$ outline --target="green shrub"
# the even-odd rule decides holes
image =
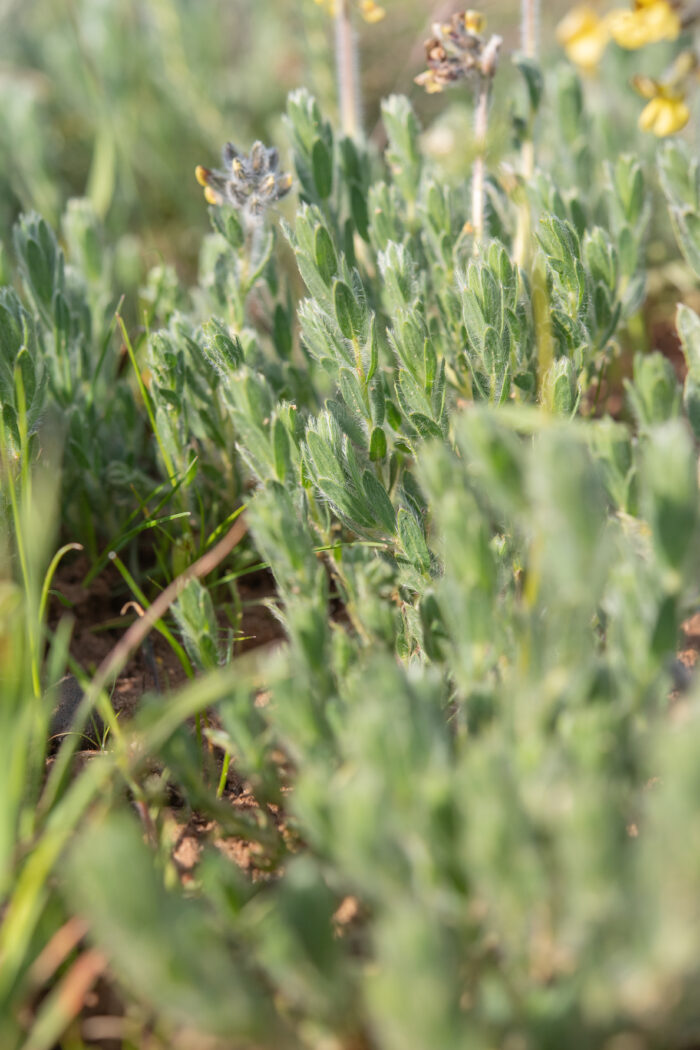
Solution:
[[[0,649],[4,754],[0,884],[8,899],[0,930],[0,982],[5,1044],[19,1047],[39,949],[70,913],[86,917],[91,941],[105,954],[136,1025],[165,1044],[184,1028],[192,1045],[347,1047],[397,1048],[685,1048],[698,1039],[698,689],[669,701],[682,621],[696,608],[699,562],[696,389],[699,318],[684,304],[677,320],[689,371],[682,389],[668,361],[635,341],[644,295],[648,172],[635,157],[590,157],[587,182],[571,187],[572,141],[563,137],[546,174],[487,179],[485,230],[470,230],[470,196],[423,155],[418,122],[406,98],[393,97],[384,104],[387,151],[335,134],[308,92],[296,91],[286,112],[300,202],[289,225],[214,204],[197,287],[182,294],[161,270],[152,276],[153,326],[133,340],[126,324],[113,325],[108,262],[88,206],[73,202],[66,220],[66,252],[42,218],[23,216],[15,236],[20,292],[4,289],[0,299],[3,512],[11,532],[0,596]],[[138,531],[158,527],[153,556],[160,584],[212,545],[243,503],[256,552],[272,572],[287,644],[252,658],[234,656],[217,617],[219,590],[191,578],[173,607],[172,627],[199,676],[176,695],[147,697],[131,725],[112,725],[104,755],[70,783],[68,742],[44,782],[48,687],[65,656],[66,634],[58,631],[44,659],[46,551],[26,524],[35,473],[55,415],[64,416],[61,530],[88,546],[94,576],[112,545],[133,552]],[[215,826],[193,880],[182,886],[172,856],[166,808],[152,781],[154,760],[191,810]],[[254,805],[240,810],[221,798],[223,784],[185,722],[213,706],[219,720],[204,731],[246,782]],[[680,151],[662,153],[662,181],[683,253],[692,264],[694,234]],[[564,75],[544,91],[533,67],[524,66],[532,126],[583,105],[578,85]],[[49,1048],[67,1026],[58,977],[24,1045]],[[604,389],[635,350],[625,411],[614,422],[605,412]],[[250,845],[259,876],[249,880],[216,847],[216,838]],[[522,252],[524,213],[532,232]]]

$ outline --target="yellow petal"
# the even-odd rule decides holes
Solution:
[[[592,71],[599,63],[609,40],[609,34],[605,21],[600,19],[592,8],[581,6],[571,10],[559,24],[556,33],[557,39],[571,61],[586,71]]]
[[[221,199],[217,193],[210,187],[206,186],[204,190],[204,196],[207,202],[212,205],[217,205],[221,203]]]
[[[690,119],[690,110],[686,103],[682,100],[677,100],[672,102],[668,101],[664,107],[662,113],[653,132],[658,136],[661,137],[676,133],[686,126]]]
[[[482,13],[476,10],[469,9],[465,11],[463,17],[465,29],[469,32],[477,35],[482,33],[486,27],[486,18]]]
[[[608,42],[607,34],[596,33],[579,38],[568,45],[565,49],[567,55],[572,62],[586,71],[592,71],[599,65]]]
[[[670,84],[681,84],[685,79],[698,70],[698,56],[691,50],[685,50],[678,54],[666,76],[665,81]]]
[[[607,27],[614,40],[623,48],[634,50],[658,41],[676,39],[681,29],[680,19],[667,0],[650,0],[652,2],[644,3],[633,11],[617,9],[610,12],[606,18]]]
[[[442,86],[435,78],[434,72],[428,69],[414,78],[414,82],[425,89],[426,93],[430,94],[434,93],[438,93],[443,90]]]
[[[652,78],[644,75],[637,75],[632,78],[632,85],[641,96],[647,99],[654,99],[660,94],[660,88],[658,82]]]
[[[199,164],[195,170],[195,176],[197,181],[202,187],[206,187],[209,174],[209,170]]]
[[[618,45],[627,49],[636,49],[644,46],[645,39],[643,26],[633,12],[627,10],[615,9],[609,13],[606,19],[606,23],[611,36]]]
[[[556,30],[556,37],[561,46],[566,46],[571,39],[581,34],[585,34],[594,29],[600,21],[594,10],[587,6],[578,6],[571,9],[567,14],[558,24]]]
[[[375,23],[381,21],[385,16],[386,12],[383,8],[372,0],[361,0],[360,9],[363,19],[369,23]]]
[[[658,97],[651,100],[640,114],[638,125],[642,130],[651,132],[658,137],[665,137],[681,130],[688,122],[690,118],[690,111],[683,98],[670,99]]]
[[[650,5],[642,10],[642,16],[644,20],[650,43],[662,40],[674,40],[679,36],[681,29],[681,22],[677,13],[666,0],[658,0],[658,2]]]
[[[657,119],[661,101],[658,97],[654,97],[643,109],[638,119],[638,125],[642,131],[651,131]]]

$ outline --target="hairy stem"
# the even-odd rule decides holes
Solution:
[[[489,77],[482,76],[479,80],[479,87],[474,122],[474,129],[476,153],[472,170],[472,225],[474,232],[474,251],[478,252],[480,243],[483,238],[484,228],[485,192],[484,186],[485,174],[485,156],[488,125],[488,112],[491,81]]]
[[[341,125],[344,135],[351,137],[357,136],[361,130],[360,101],[358,75],[357,39],[352,26],[350,11],[350,0],[336,0],[336,23],[336,59]]]
[[[521,0],[521,48],[526,57],[533,60],[537,58],[539,46],[540,0]]]

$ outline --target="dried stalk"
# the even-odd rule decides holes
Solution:
[[[488,112],[491,82],[489,77],[480,76],[478,93],[474,119],[474,128],[476,152],[472,170],[472,225],[474,233],[474,249],[477,254],[484,231],[485,193],[485,156],[488,125]]]
[[[335,0],[335,33],[336,59],[341,127],[344,135],[350,137],[357,137],[361,131],[360,99],[358,73],[357,39],[352,24],[350,9],[350,0]]]
[[[521,47],[524,55],[528,58],[533,60],[537,58],[539,49],[540,5],[540,0],[521,0]]]

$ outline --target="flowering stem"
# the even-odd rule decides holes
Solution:
[[[358,63],[356,35],[352,26],[350,10],[350,0],[335,0],[336,58],[341,125],[344,135],[351,137],[357,136],[361,129],[359,86],[357,72]]]
[[[481,76],[479,80],[479,88],[474,121],[474,128],[476,152],[472,170],[472,224],[474,232],[474,250],[477,254],[484,233],[485,175],[485,156],[488,125],[488,112],[491,81],[491,77]]]
[[[539,47],[540,0],[521,0],[521,46],[524,56],[531,61],[537,60]],[[526,267],[530,259],[531,245],[531,220],[530,209],[525,188],[521,187],[517,196],[518,210],[517,230],[514,245],[514,257],[519,267]],[[521,146],[521,161],[524,183],[530,182],[534,173],[535,163],[534,128],[535,113],[530,113],[527,130]]]
[[[540,0],[521,0],[521,48],[526,57],[533,60],[537,58],[539,46]]]

